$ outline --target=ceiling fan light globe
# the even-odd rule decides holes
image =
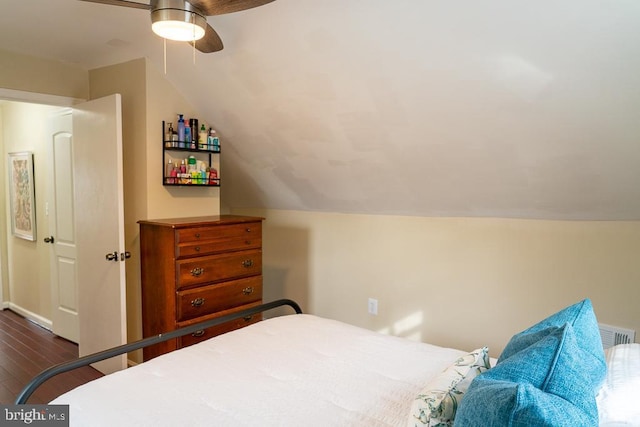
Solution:
[[[194,7],[189,3],[183,0],[156,0],[152,5],[151,17],[152,25],[152,30],[158,35],[167,39],[179,41],[194,41],[203,38],[206,32],[207,22],[205,17],[200,10]]]
[[[177,41],[193,41],[201,39],[205,33],[205,29],[197,25],[188,22],[171,20],[166,20],[162,21],[159,21],[152,23],[152,29],[154,33],[164,38]]]

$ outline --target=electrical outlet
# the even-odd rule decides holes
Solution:
[[[378,300],[373,298],[369,298],[368,301],[368,313],[373,315],[377,315],[378,313]]]

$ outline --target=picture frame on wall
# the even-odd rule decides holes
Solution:
[[[33,153],[31,152],[17,152],[15,153],[8,153],[8,165],[10,205],[10,215],[12,234],[17,237],[27,240],[36,241],[35,191]]]

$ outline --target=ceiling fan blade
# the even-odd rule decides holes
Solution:
[[[274,1],[275,0],[188,0],[191,4],[204,12],[208,16],[212,16],[230,13],[258,7]]]
[[[149,10],[152,8],[149,4],[139,3],[133,1],[123,0],[79,0],[81,1],[118,6],[119,6]]]
[[[223,49],[223,43],[221,39],[215,30],[211,26],[207,24],[204,37],[202,39],[195,41],[195,47],[198,50],[203,53],[211,53],[219,51]],[[193,46],[194,42],[187,42]]]

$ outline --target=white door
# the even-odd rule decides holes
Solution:
[[[48,146],[48,154],[52,165],[49,175],[49,198],[46,204],[46,213],[49,217],[49,230],[51,234],[45,237],[44,241],[52,244],[51,259],[51,283],[53,308],[52,319],[52,329],[55,334],[77,343],[79,339],[78,294],[76,267],[76,242],[75,238],[73,193],[74,195],[73,167],[72,110],[66,109],[54,115],[51,119],[51,136]]]
[[[117,94],[73,106],[73,136],[74,202],[78,293],[79,331],[79,352],[81,356],[126,343],[126,314],[125,263],[123,259],[125,254],[123,188],[121,97]],[[126,354],[92,365],[105,374],[126,368]],[[112,260],[107,259],[108,254],[112,254]]]

